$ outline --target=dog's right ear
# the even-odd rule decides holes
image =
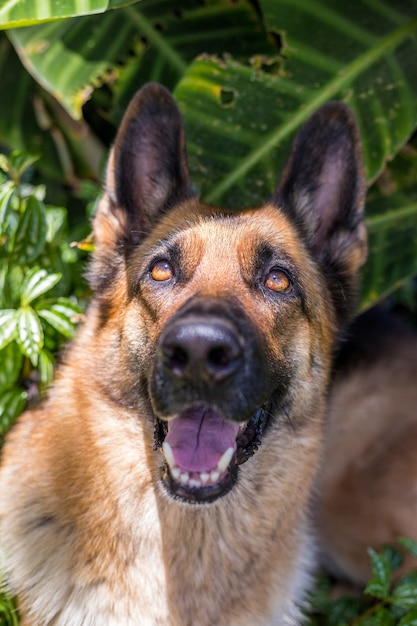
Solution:
[[[124,116],[111,151],[107,168],[106,193],[101,201],[94,223],[94,236],[96,245],[114,246],[136,244],[140,242],[158,218],[173,205],[192,196],[191,186],[186,162],[184,129],[182,119],[175,101],[169,92],[159,84],[149,83],[137,92],[130,104]]]

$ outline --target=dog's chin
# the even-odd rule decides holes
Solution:
[[[239,477],[239,466],[255,454],[261,444],[264,432],[268,425],[271,413],[271,404],[267,403],[256,411],[246,423],[229,422],[216,408],[205,405],[197,405],[189,408],[168,421],[155,418],[155,450],[161,450],[165,460],[161,468],[161,482],[166,493],[174,499],[195,504],[209,504],[229,493],[235,487]]]

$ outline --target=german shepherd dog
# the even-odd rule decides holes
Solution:
[[[176,104],[165,88],[151,83],[137,93],[125,114],[109,159],[106,187],[94,221],[95,251],[89,273],[94,294],[83,325],[64,358],[50,396],[39,409],[24,414],[10,434],[4,449],[0,485],[1,536],[11,589],[17,592],[24,626],[238,626],[299,624],[299,605],[308,586],[315,555],[307,512],[322,448],[327,395],[335,346],[354,311],[359,270],[367,257],[366,232],[363,221],[365,189],[360,141],[354,117],[345,104],[332,102],[319,109],[301,130],[273,198],[258,209],[232,211],[202,204],[193,193],[186,164],[184,129]]]

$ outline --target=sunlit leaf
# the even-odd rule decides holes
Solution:
[[[49,273],[44,269],[34,268],[27,276],[25,282],[22,288],[21,297],[23,303],[28,304],[50,290],[58,283],[61,278],[61,274],[57,273]]]
[[[179,5],[172,0],[142,0],[141,2],[100,15],[43,24],[29,28],[12,30],[8,34],[24,65],[39,84],[60,101],[75,119],[81,118],[81,106],[90,98],[93,88],[103,84],[114,85],[116,96],[116,114],[124,108],[136,89],[147,80],[156,80],[173,87],[185,71],[189,63],[198,53],[222,50],[239,58],[243,55],[262,54],[273,49],[266,37],[254,8],[245,0],[239,0],[232,3],[228,0],[216,0],[204,6],[194,0],[186,0]]]
[[[12,205],[12,200],[15,193],[15,185],[10,181],[3,184],[0,189],[0,235],[4,233],[6,229],[7,225],[7,221],[8,213]],[[0,254],[1,257],[1,251]]]
[[[366,587],[364,593],[367,595],[371,595],[377,598],[384,599],[388,597],[391,583],[391,571],[388,563],[386,559],[383,555],[376,553],[373,549],[369,549],[368,551],[371,561],[373,576]]]
[[[37,310],[38,315],[45,320],[56,330],[65,337],[70,338],[74,337],[74,325],[67,316],[51,307],[51,309],[43,309]]]
[[[401,582],[395,587],[391,595],[391,599],[392,603],[404,609],[417,609],[417,590],[416,586],[415,581],[413,583]]]
[[[327,55],[321,28],[311,28],[308,19],[304,18],[309,34],[309,49],[316,50],[316,55],[297,55],[292,46],[288,48],[284,69],[271,74],[236,62],[202,58],[191,65],[175,92],[186,118],[190,158],[194,175],[201,188],[203,197],[210,202],[221,202],[233,207],[256,205],[272,192],[277,176],[289,154],[290,144],[297,129],[321,105],[331,99],[345,100],[353,109],[358,118],[363,139],[368,180],[372,181],[417,125],[417,45],[415,36],[417,32],[417,0],[413,0],[402,16],[401,23],[386,21],[382,32],[378,15],[374,25],[370,19],[368,43],[362,41],[359,49],[339,33],[339,45],[332,56]],[[285,28],[285,15],[296,13],[290,5],[280,15],[280,8],[285,2],[273,3],[280,18],[281,28]],[[309,0],[308,5],[324,11],[325,1]],[[361,24],[360,4],[353,18],[357,25]],[[318,55],[322,61],[317,70],[313,65]],[[342,59],[338,58],[339,48],[343,50]],[[224,102],[225,91],[230,97]],[[290,42],[290,33],[285,36]]]
[[[24,355],[30,359],[34,366],[37,366],[39,353],[43,345],[43,330],[38,316],[32,308],[28,306],[18,309],[18,333],[16,340]]]
[[[129,0],[67,0],[64,2],[36,2],[33,0],[0,0],[0,28],[20,27],[25,26],[41,21],[94,13],[99,13],[123,5],[129,4]],[[139,0],[130,0],[130,2],[136,2]]]
[[[0,350],[2,349],[16,337],[18,326],[18,317],[16,309],[4,309],[0,311]]]

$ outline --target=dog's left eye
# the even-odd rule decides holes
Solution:
[[[150,273],[151,278],[155,281],[160,282],[167,281],[173,278],[174,272],[172,265],[168,261],[164,260],[161,260],[154,263],[151,268]]]
[[[291,289],[292,285],[289,276],[283,271],[279,269],[272,269],[266,277],[265,284],[268,289],[277,293],[288,293]]]

